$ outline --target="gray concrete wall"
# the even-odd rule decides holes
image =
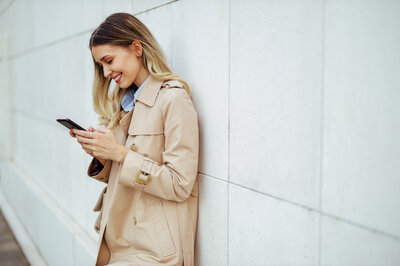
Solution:
[[[11,209],[23,229],[49,265],[91,265],[94,261],[97,237],[93,229],[96,214],[91,211],[103,186],[85,175],[90,159],[68,135],[67,131],[55,122],[55,118],[68,117],[86,126],[96,125],[97,119],[91,104],[92,65],[88,42],[91,31],[109,14],[120,11],[133,13],[148,26],[161,45],[174,72],[184,78],[192,87],[192,97],[199,114],[201,131],[200,200],[196,254],[196,265],[400,265],[400,90],[400,2],[395,0],[344,1],[322,0],[285,1],[267,0],[170,1],[162,0],[76,1],[58,0],[16,0],[0,2],[0,108],[1,190],[2,205]]]

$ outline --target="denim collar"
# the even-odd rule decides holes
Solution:
[[[135,101],[137,97],[143,88],[150,75],[149,75],[137,90],[129,90],[124,96],[121,102],[121,105],[123,109],[127,112],[131,111],[134,107],[135,105]]]

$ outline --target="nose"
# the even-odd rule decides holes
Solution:
[[[111,77],[109,76],[113,73],[112,72],[107,66],[103,66],[103,73],[105,78]]]

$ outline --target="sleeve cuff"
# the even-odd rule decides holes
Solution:
[[[100,162],[100,161],[95,158],[94,157],[91,163],[88,168],[87,175],[88,173],[88,176],[100,181],[107,183],[108,181],[109,174],[111,169],[111,161],[109,160],[107,160],[105,165],[103,166]]]
[[[139,190],[144,190],[147,184],[151,181],[151,177],[150,173],[152,165],[152,161],[143,157],[143,156],[136,152],[129,150],[123,164],[120,177],[118,182],[123,185],[132,187]]]

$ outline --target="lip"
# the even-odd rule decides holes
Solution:
[[[121,73],[113,77],[111,78],[114,79],[116,83],[119,83],[121,79],[122,73]]]

